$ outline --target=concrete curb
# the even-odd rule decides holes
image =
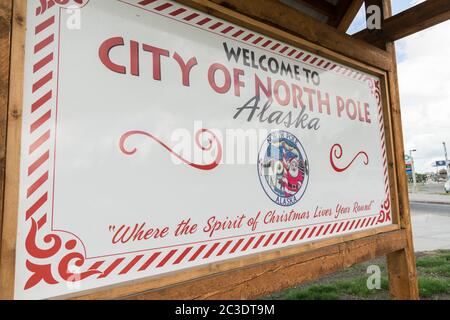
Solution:
[[[450,206],[450,202],[431,201],[424,201],[414,200],[410,200],[410,203],[420,203],[431,204],[446,205]]]

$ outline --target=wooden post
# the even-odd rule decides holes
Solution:
[[[6,140],[7,120],[8,108],[9,86],[10,47],[11,41],[11,30],[12,8],[12,0],[0,0],[0,79],[3,79],[0,83],[0,240],[2,233],[3,210],[4,194],[4,183],[6,159]],[[1,241],[0,243],[0,253],[1,251]]]
[[[402,250],[391,253],[387,255],[387,261],[389,277],[389,285],[391,294],[394,299],[418,299],[419,297],[414,248],[413,244],[411,220],[408,191],[404,154],[403,136],[399,92],[395,44],[389,41],[386,45],[386,50],[391,56],[393,69],[388,72],[388,82],[392,121],[391,126],[392,126],[394,142],[394,153],[397,173],[399,207],[400,211],[399,217],[394,216],[394,223],[398,223],[402,229],[406,231],[407,239],[407,246]],[[391,3],[390,0],[378,0],[386,18],[392,15]],[[397,219],[401,221],[395,221]]]
[[[7,119],[7,128],[6,149],[8,154],[6,159],[5,186],[3,204],[2,235],[2,245],[0,253],[0,299],[12,299],[14,296],[14,280],[16,248],[17,219],[19,196],[20,140],[21,134],[24,67],[24,52],[26,21],[26,0],[16,0],[12,1],[2,0],[2,8],[9,9],[12,21],[10,22],[12,38],[11,43],[10,65],[9,80],[10,85],[8,85],[9,95],[6,115]],[[6,6],[7,2],[11,2],[9,6]]]

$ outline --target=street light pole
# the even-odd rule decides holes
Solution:
[[[412,155],[412,153],[416,151],[416,149],[414,149],[409,151],[411,160],[412,173],[413,179],[413,193],[416,193],[416,181],[415,166],[414,159]]]
[[[447,175],[450,175],[450,164],[448,158],[447,150],[446,148],[446,144],[444,141],[443,144],[445,155],[446,167],[447,171]]]

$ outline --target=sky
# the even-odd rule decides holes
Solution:
[[[403,39],[396,42],[397,51],[398,69],[405,151],[416,149],[414,153],[416,171],[421,173],[437,171],[431,164],[438,160],[444,160],[444,150],[442,142],[446,142],[450,157],[450,40],[450,20],[431,28]],[[392,0],[394,14],[404,10],[424,0]],[[351,34],[365,28],[365,17],[363,7],[347,33]]]

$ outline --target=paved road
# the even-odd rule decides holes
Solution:
[[[431,183],[431,182],[423,185],[421,184],[418,185],[418,190],[420,190],[422,192],[433,194],[445,193],[444,192],[444,182],[436,183]]]
[[[450,205],[438,204],[433,204],[416,202],[412,202],[411,204],[410,202],[410,207],[414,215],[415,214],[431,214],[442,215],[448,217],[450,217]]]
[[[410,204],[412,216],[413,234],[415,251],[423,251],[443,249],[450,249],[450,205],[445,205],[421,203],[412,203]]]
[[[434,182],[428,182],[424,184],[422,183],[418,183],[417,186],[417,192],[427,194],[442,194],[446,191],[444,191],[444,186],[445,182],[438,182],[440,183]],[[408,185],[409,192],[412,192],[413,185],[410,182]]]

